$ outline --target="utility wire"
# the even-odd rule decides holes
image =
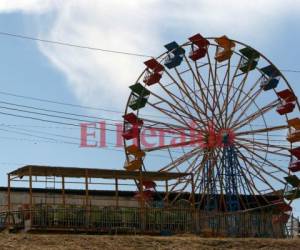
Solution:
[[[10,93],[8,92],[0,91],[0,94],[10,96],[26,99],[42,102],[50,103],[55,104],[67,106],[79,108],[95,110],[102,111],[110,112],[115,113],[121,113],[123,114],[125,112],[108,109],[95,107],[89,106],[80,105],[63,102],[56,101],[52,100],[39,98],[27,96]]]
[[[69,120],[81,122],[95,122],[93,121],[80,119],[78,118],[74,118],[62,116],[57,115],[47,114],[39,112],[31,111],[26,110],[17,108],[13,108],[2,106],[0,106],[0,109],[4,109],[8,110],[21,112],[26,113],[28,113],[36,115],[45,116],[55,118],[57,118]]]
[[[29,40],[42,42],[52,44],[64,46],[73,47],[83,49],[92,50],[102,52],[119,54],[131,56],[142,57],[144,57],[149,58],[153,56],[143,54],[135,53],[124,51],[111,50],[100,48],[82,45],[65,42],[55,41],[53,40],[43,39],[35,37],[28,36],[17,34],[16,34],[5,32],[0,31],[0,35]]]
[[[78,127],[80,127],[80,124],[75,124],[71,123],[61,122],[50,120],[38,118],[30,116],[26,116],[22,115],[14,114],[4,112],[0,112],[0,114],[8,116],[16,117],[21,118],[29,119],[39,121],[53,123],[63,125]]]
[[[37,119],[41,121],[49,122],[53,122],[57,123],[59,121],[48,120],[40,118],[41,115],[42,116],[61,119],[74,121],[78,122],[91,123],[98,122],[100,121],[82,119],[58,115],[39,112],[32,111],[30,110],[26,110],[17,108],[13,108],[4,106],[0,106],[0,109],[4,109],[12,111],[14,111],[36,115],[38,115],[39,117],[27,117],[25,118],[33,119]],[[54,110],[38,108],[31,106],[22,105],[9,102],[4,102],[0,101],[0,103],[17,106],[19,107],[23,107],[36,110],[40,110],[48,112],[71,115],[78,117],[85,117],[101,119],[105,120],[120,121],[120,120],[109,119],[101,117],[90,116],[82,115]],[[63,122],[65,126],[66,125],[69,125],[74,126],[79,124],[70,123],[67,123]],[[120,130],[110,129],[106,129],[106,130],[111,131],[123,132]],[[117,124],[111,123],[105,123],[105,125],[115,126]],[[1,114],[14,115],[16,114],[14,113],[3,113]],[[147,128],[151,128],[153,127],[145,126],[143,127]],[[26,116],[22,116],[23,119]],[[270,134],[270,136],[274,136],[272,135]]]
[[[12,127],[9,125],[1,123],[0,126],[0,127],[2,126],[6,128],[6,130],[10,129],[11,132],[18,131],[23,131],[31,133],[32,136],[32,133],[41,134],[49,136],[49,135],[52,136],[62,138],[70,139],[75,140],[78,142],[80,139],[80,138],[72,136],[63,135],[59,134],[46,132],[44,131],[40,131],[29,129],[14,127]],[[116,143],[106,141],[105,144],[109,145],[116,146]],[[88,142],[94,143],[99,141],[95,139],[96,140],[88,140]],[[172,152],[180,152],[181,154],[181,151],[174,149],[172,149]],[[41,138],[44,139],[49,139],[56,140],[58,139],[50,138]]]
[[[26,108],[42,111],[48,112],[61,114],[73,116],[78,117],[82,117],[91,119],[104,120],[114,121],[119,122],[124,122],[121,120],[113,119],[101,117],[88,115],[78,114],[67,112],[66,112],[55,110],[40,108],[35,107],[31,106],[23,105],[9,102],[1,101],[0,102],[1,103],[14,106]]]
[[[62,102],[55,101],[47,99],[44,99],[27,96],[19,95],[11,93],[0,91],[0,95],[4,95],[16,97],[26,99],[43,102],[56,104],[74,107],[87,109],[104,111],[124,114],[124,112],[120,111],[112,110],[101,108],[93,107],[89,106],[85,106],[73,104]],[[95,117],[85,115],[81,115],[72,113],[57,111],[58,112],[56,113],[66,114],[74,116],[78,116],[94,118],[114,121],[118,121],[123,122],[123,120],[110,119],[106,118]],[[42,109],[30,106],[22,105],[1,101],[0,103],[2,103],[12,105],[40,110],[51,112],[56,112],[55,110],[46,109]],[[148,117],[163,118],[165,119],[166,117],[158,115],[155,115],[143,114],[143,116]]]
[[[22,132],[10,130],[8,129],[0,128],[0,131],[28,136],[40,139],[44,139],[43,140],[37,141],[29,140],[32,142],[52,143],[64,144],[75,145],[79,146],[78,142],[69,141],[65,140],[60,140],[56,138],[50,137],[41,136],[26,132]],[[66,136],[55,134],[48,133],[35,131],[30,132],[36,133],[40,133],[48,135],[58,136],[69,139],[73,139],[78,140],[78,138]],[[102,147],[98,149],[110,150],[113,151],[124,152],[124,149],[118,149],[109,147]],[[3,139],[13,140],[17,140],[30,141],[26,139],[28,138],[15,138],[17,137],[11,138],[7,137],[3,137]],[[169,157],[164,155],[158,154],[151,154],[152,157],[169,158]],[[110,145],[115,146],[115,143],[110,142],[106,142],[107,145]],[[22,131],[29,131],[31,130],[28,130],[22,129]],[[94,141],[88,141],[91,142],[96,142]]]
[[[71,123],[54,120],[50,120],[32,116],[8,113],[0,111],[0,115],[2,115],[14,117],[27,119],[44,122],[70,126],[81,128],[81,124]],[[106,131],[117,132],[121,133],[124,131],[122,130],[115,129],[109,128],[105,128]],[[39,113],[46,116],[54,117],[58,117],[57,116],[47,115],[49,114],[45,114]],[[170,135],[165,135],[165,137],[175,138],[177,138]],[[24,111],[22,112],[32,113],[34,114],[38,112]],[[12,110],[17,110],[5,107],[4,108],[9,109]],[[157,136],[155,135],[149,135],[150,137]],[[76,119],[68,118],[71,120],[78,120]],[[60,118],[67,119],[67,117],[66,117],[62,117]],[[0,107],[1,108],[3,108],[4,107]],[[148,135],[144,135],[147,136],[149,136]],[[91,122],[90,120],[89,122]],[[114,125],[113,123],[112,125]]]
[[[56,118],[68,120],[75,121],[83,123],[97,123],[100,121],[96,121],[86,120],[74,118],[49,114],[38,112],[30,111],[22,109],[6,107],[4,106],[0,106],[0,109],[4,109],[12,111],[22,112],[23,113],[27,113],[40,116],[44,116],[54,118]],[[81,127],[81,125],[79,124],[69,123],[51,120],[49,120],[37,117],[29,116],[25,116],[16,114],[1,112],[0,113],[1,114],[7,115],[14,116],[22,118],[25,118],[37,120],[45,122],[50,122],[67,125]],[[105,130],[110,131],[119,132],[123,132],[123,130],[111,129],[105,128]],[[107,123],[106,121],[105,125],[109,125],[114,126],[117,124],[111,123]],[[150,128],[152,127],[144,126],[146,128]],[[164,128],[160,128],[158,129],[162,129]]]
[[[153,58],[153,56],[148,55],[144,54],[129,52],[125,51],[113,50],[106,49],[95,47],[88,46],[84,45],[74,44],[73,43],[57,41],[39,38],[31,36],[29,36],[13,33],[6,32],[0,31],[0,35],[2,36],[6,36],[14,38],[24,39],[34,41],[42,42],[56,45],[72,47],[102,52],[108,53],[112,53],[130,56],[142,57],[147,58]],[[288,69],[279,69],[283,72],[298,73],[300,73],[300,70]]]
[[[92,110],[99,111],[103,111],[111,113],[124,114],[124,111],[114,110],[105,108],[80,105],[69,103],[51,100],[49,99],[38,98],[29,96],[20,95],[12,93],[1,91],[0,90],[0,95],[10,96],[24,99],[36,101],[41,102],[54,104],[72,107],[77,108],[87,109]],[[165,117],[157,115],[152,115],[146,114],[143,116],[148,117],[165,118]]]

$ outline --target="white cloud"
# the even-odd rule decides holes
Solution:
[[[36,0],[22,1],[7,0],[0,3],[0,11],[11,11],[16,10],[43,13],[47,11],[51,13],[50,21],[42,16],[38,17],[39,36],[48,39],[68,42],[113,50],[119,50],[158,55],[163,49],[163,44],[175,39],[182,43],[187,36],[198,32],[211,36],[226,34],[231,37],[240,40],[248,41],[253,44],[276,35],[275,31],[280,25],[283,18],[293,13],[297,15],[299,8],[299,2],[293,1],[268,0],[244,1],[235,0],[219,1],[194,1],[190,0],[184,1],[161,1],[155,0],[133,1],[123,1],[119,0],[101,1],[94,0],[84,1],[40,1]],[[67,77],[70,88],[84,104],[111,106],[115,105],[121,108],[125,103],[128,93],[128,86],[135,81],[143,67],[143,58],[139,58],[115,54],[98,52],[45,44],[39,44],[40,51]]]
[[[151,53],[157,52],[161,50],[159,31],[156,26],[151,23],[152,15],[147,6],[151,7],[152,3],[146,4],[129,4],[122,1],[112,1],[104,4],[94,0],[92,4],[88,4],[80,6],[77,4],[63,4],[52,23],[50,32],[45,32],[41,31],[41,36],[48,39],[66,41],[78,44],[85,44],[93,47],[106,48],[111,50],[136,51]],[[54,65],[64,72],[69,80],[70,87],[74,90],[79,99],[86,104],[101,105],[115,105],[123,107],[128,94],[128,86],[134,83],[139,73],[143,68],[143,61],[147,59],[100,52],[40,44],[40,49],[51,61]]]
[[[0,12],[10,12],[19,11],[31,13],[40,13],[48,11],[56,6],[58,2],[57,0],[1,0],[0,3]]]

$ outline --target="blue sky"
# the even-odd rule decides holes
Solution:
[[[236,0],[222,1],[140,1],[81,1],[30,0],[23,1],[3,0],[0,4],[0,31],[21,34],[53,40],[103,48],[107,49],[129,51],[143,54],[158,55],[163,51],[163,44],[173,40],[184,42],[190,36],[198,32],[206,36],[219,36],[225,34],[229,37],[249,44],[268,57],[278,68],[300,70],[299,53],[300,34],[299,21],[300,5],[298,1],[250,1],[244,2]],[[138,76],[143,67],[143,58],[58,46],[3,36],[0,36],[1,74],[1,91],[27,96],[48,99],[81,105],[87,105],[111,109],[122,112],[129,94],[128,87]],[[79,141],[73,140],[74,145],[60,143],[64,139],[56,138],[60,142],[50,143],[42,139],[0,130],[1,163],[0,184],[6,186],[6,173],[25,164],[37,164],[71,166],[80,166],[122,169],[125,154],[121,151],[79,147]],[[21,128],[71,136],[79,138],[79,129],[69,129],[62,125],[51,124],[1,115],[0,128],[7,129],[6,125],[12,125]],[[121,113],[114,113],[74,108],[29,100],[0,94],[0,100],[15,103],[84,114],[101,116],[114,119],[121,119]],[[284,72],[296,93],[300,94],[300,73]]]

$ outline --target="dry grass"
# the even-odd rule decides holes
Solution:
[[[147,236],[125,236],[81,235],[71,235],[63,234],[59,235],[51,234],[16,234],[0,233],[0,249],[30,249],[34,250],[39,249],[70,249],[74,250],[81,249],[99,249],[103,250],[108,249],[112,250],[117,249],[170,249],[174,250],[181,249],[262,249],[269,249],[273,250],[280,249],[300,249],[300,239],[267,239],[249,238],[245,239],[223,238],[201,238],[193,236],[176,236],[169,237]]]

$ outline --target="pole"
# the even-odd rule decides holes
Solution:
[[[85,207],[87,211],[89,198],[88,185],[88,171],[86,168],[85,175]]]
[[[32,167],[29,167],[29,192],[30,190],[29,204],[30,214],[29,212],[30,226],[32,223],[32,208],[33,204],[32,189]]]
[[[65,197],[65,179],[63,175],[62,177],[62,201],[64,209],[65,209],[66,202]]]
[[[86,227],[88,228],[90,216],[89,202],[89,198],[88,185],[88,169],[86,169],[85,172],[85,203],[86,219]]]
[[[8,174],[8,181],[7,196],[7,205],[9,214],[8,219],[8,225],[12,224],[11,223],[10,213],[11,211],[11,185],[10,178],[10,174]]]
[[[192,172],[191,177],[191,186],[192,190],[191,193],[192,191],[191,195],[192,203],[192,208],[195,209],[195,188],[194,179],[194,175]]]
[[[119,206],[119,202],[118,187],[118,179],[116,176],[115,181],[115,193],[116,205],[117,209]]]
[[[166,197],[165,199],[166,205],[168,208],[169,204],[169,196],[168,183],[168,179],[166,179],[165,182]]]

